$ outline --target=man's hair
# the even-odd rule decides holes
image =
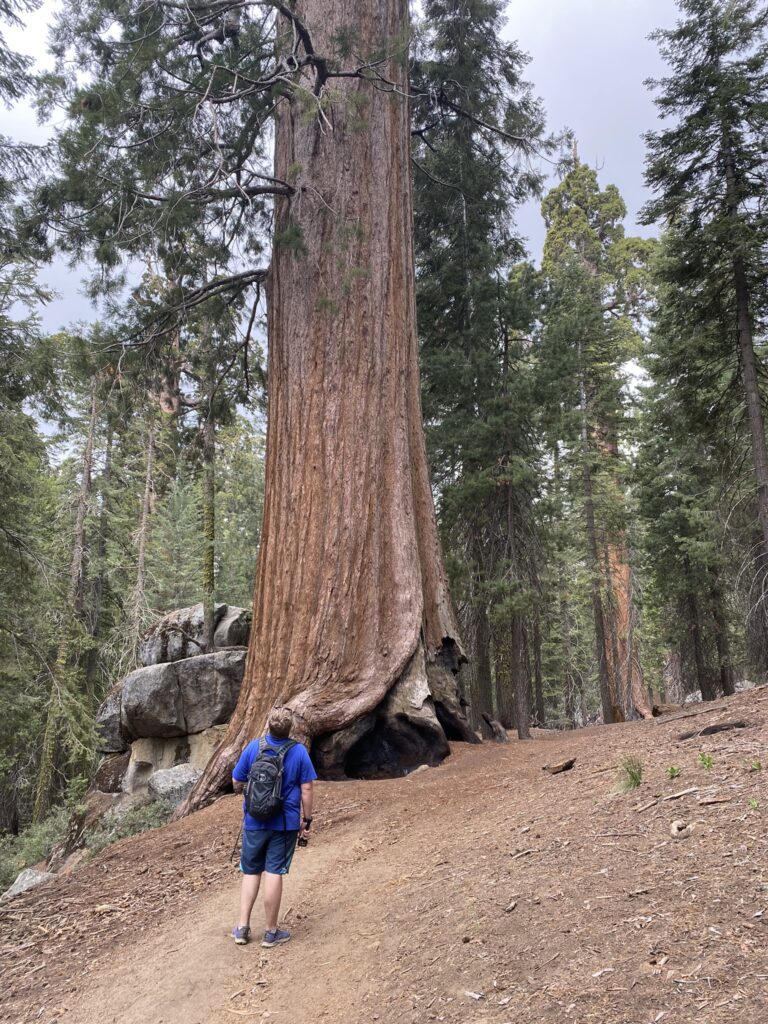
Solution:
[[[285,707],[277,707],[272,710],[268,719],[268,732],[276,739],[284,739],[289,738],[292,724],[292,713],[290,709]]]

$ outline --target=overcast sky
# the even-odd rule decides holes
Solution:
[[[654,46],[646,37],[654,28],[671,26],[676,20],[675,0],[509,0],[507,35],[518,40],[532,58],[527,77],[543,100],[552,131],[567,126],[576,133],[581,159],[599,169],[601,184],[617,184],[629,209],[627,229],[636,231],[635,216],[647,197],[643,184],[644,149],[641,134],[656,124],[655,108],[643,80],[665,73]],[[59,266],[44,271],[43,277],[61,293],[61,298],[51,305],[45,316],[45,325],[51,330],[76,319],[90,319],[93,315],[85,299],[78,295],[78,281],[82,275]],[[44,60],[47,22],[56,4],[50,0],[29,19],[24,32],[7,31],[8,42],[15,48]],[[0,110],[0,133],[28,142],[44,138],[50,129],[36,125],[28,107],[10,111]],[[533,258],[539,260],[544,234],[537,204],[530,204],[519,216],[521,231],[529,240]]]

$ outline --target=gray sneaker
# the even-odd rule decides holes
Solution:
[[[287,942],[290,938],[290,932],[277,929],[273,931],[266,931],[262,943],[261,942],[262,947],[270,948],[277,945]]]

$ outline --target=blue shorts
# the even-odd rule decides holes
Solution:
[[[287,875],[289,870],[297,842],[298,830],[244,829],[242,835],[240,867],[241,872],[248,875],[260,874],[265,870],[272,874]]]

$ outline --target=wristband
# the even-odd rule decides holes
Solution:
[[[312,823],[313,819],[312,817],[306,818],[307,817],[303,818],[304,829],[308,831]]]

